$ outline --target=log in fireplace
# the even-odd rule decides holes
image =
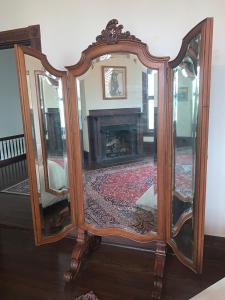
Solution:
[[[101,166],[111,165],[117,163],[135,160],[141,156],[143,152],[143,135],[141,121],[142,114],[140,108],[125,108],[121,109],[113,109],[89,110],[88,123],[89,148],[88,163],[90,168],[95,168]]]

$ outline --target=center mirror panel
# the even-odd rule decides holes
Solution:
[[[84,214],[85,222],[97,228],[119,228],[131,232],[144,235],[157,231],[157,136],[158,70],[148,68],[141,63],[136,55],[128,53],[114,53],[101,56],[93,60],[91,66],[88,71],[77,79],[78,110],[82,152],[83,191],[84,197]]]
[[[43,237],[55,235],[65,229],[65,227],[71,223],[70,206],[70,200],[68,188],[67,154],[64,109],[64,99],[62,85],[62,78],[53,75],[48,72],[42,64],[41,60],[29,55],[24,54],[25,62],[27,85],[30,110],[30,115],[32,131],[33,144],[35,155],[35,163],[37,190],[37,199],[40,212],[41,233]]]

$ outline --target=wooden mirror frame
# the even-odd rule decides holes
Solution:
[[[70,142],[70,138],[69,137],[70,133],[68,119],[69,119],[67,89],[66,72],[57,70],[50,65],[45,55],[35,49],[30,48],[28,47],[15,45],[19,83],[19,87],[23,120],[24,131],[27,151],[28,173],[30,182],[31,198],[31,203],[33,220],[35,240],[36,245],[39,245],[57,241],[66,236],[75,226],[75,205],[73,200],[74,198],[74,189],[69,188],[70,197],[71,201],[70,202],[71,224],[67,225],[61,232],[51,236],[43,236],[39,200],[39,195],[36,176],[35,155],[32,133],[29,99],[26,75],[25,55],[29,55],[40,60],[40,61],[45,69],[55,76],[61,77],[62,81],[63,92],[65,107],[64,105],[66,127],[68,161],[72,161],[72,154],[73,148]],[[69,182],[71,187],[71,181],[73,177],[73,169],[72,164],[68,164]]]
[[[171,165],[168,164],[168,195],[166,224],[167,234],[167,243],[169,244],[180,261],[195,272],[200,274],[202,271],[203,250],[204,240],[204,225],[205,203],[206,180],[207,166],[208,129],[208,123],[210,91],[211,64],[212,42],[213,18],[206,18],[191,30],[184,38],[182,42],[181,48],[177,56],[174,60],[169,62],[168,85],[168,107],[169,111],[168,116],[168,122],[170,130],[168,137],[168,143],[169,147],[167,151],[169,157],[172,157],[173,149],[173,119],[172,115],[173,109],[173,69],[179,65],[185,56],[189,43],[196,35],[201,34],[200,58],[199,62],[200,68],[200,77],[198,119],[197,136],[196,163],[195,192],[193,208],[193,213],[187,212],[180,216],[179,221],[175,229],[171,231],[172,217],[172,205],[173,199],[172,194],[173,174],[173,164],[171,160]],[[174,236],[184,223],[188,221],[192,216],[194,219],[194,242],[193,261],[180,252],[173,238]]]
[[[122,33],[123,25],[118,25],[118,21],[114,19],[108,23],[105,30],[103,30],[101,35],[96,38],[96,42],[83,51],[80,61],[75,65],[66,67],[69,72],[68,76],[70,93],[69,91],[71,119],[70,120],[70,126],[74,131],[72,136],[74,145],[76,145],[73,158],[76,163],[76,180],[75,184],[76,188],[77,212],[78,226],[79,230],[86,231],[98,236],[115,235],[131,239],[140,242],[148,242],[154,240],[164,240],[165,236],[163,207],[165,207],[165,196],[164,192],[165,184],[164,180],[165,176],[165,152],[166,146],[165,142],[166,120],[165,97],[166,68],[169,57],[158,57],[154,56],[149,53],[147,45],[128,32]],[[158,193],[157,214],[157,233],[153,232],[143,235],[131,232],[127,230],[119,228],[98,228],[90,224],[85,223],[83,188],[82,180],[81,149],[79,126],[77,102],[76,78],[84,74],[91,66],[92,60],[108,53],[129,53],[137,55],[141,63],[145,66],[152,69],[158,70],[158,113],[157,136],[157,189]]]
[[[68,72],[59,71],[50,66],[45,55],[31,48],[16,46],[16,52],[20,92],[28,161],[28,171],[31,184],[32,209],[36,243],[41,244],[53,242],[59,240],[76,227],[77,231],[76,243],[72,255],[70,269],[65,275],[65,280],[70,281],[78,274],[84,255],[101,241],[100,236],[115,235],[141,242],[157,241],[154,269],[154,290],[152,296],[156,299],[160,299],[165,259],[165,252],[166,242],[170,245],[180,261],[195,272],[201,272],[202,268],[204,232],[204,219],[206,176],[208,123],[212,40],[212,34],[213,18],[207,18],[200,23],[184,37],[179,55],[169,63],[169,57],[157,57],[150,54],[147,45],[128,32],[122,32],[123,26],[118,25],[118,21],[114,19],[110,21],[100,35],[96,37],[96,42],[83,51],[80,61],[75,65],[67,67]],[[80,76],[86,72],[90,67],[93,59],[108,53],[130,53],[136,55],[144,66],[158,70],[158,82],[157,159],[157,174],[158,200],[157,211],[158,215],[157,226],[157,232],[144,235],[135,233],[119,228],[98,228],[85,223],[83,201],[83,190],[81,148],[77,102],[76,77]],[[41,219],[39,207],[39,197],[37,188],[34,149],[32,141],[32,136],[30,110],[26,76],[25,53],[40,60],[45,68],[54,75],[62,78],[65,107],[65,114],[67,143],[69,186],[72,224],[68,225],[64,230],[55,236],[43,238],[41,230]],[[200,72],[200,83],[199,116],[196,177],[196,191],[194,205],[195,224],[194,229],[194,258],[193,262],[182,254],[172,239],[177,235],[183,224],[193,216],[192,211],[186,211],[176,224],[172,232],[171,223],[173,168],[172,154],[173,148],[173,119],[172,115],[173,109],[173,68],[179,65],[185,55],[189,42],[197,33],[201,33]],[[92,239],[88,233],[93,234]]]

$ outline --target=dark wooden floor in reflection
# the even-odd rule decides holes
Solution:
[[[0,224],[6,226],[19,227],[17,228],[30,229],[30,231],[33,227],[32,222],[32,216],[30,202],[30,198],[29,196],[0,192]],[[22,160],[1,168],[0,169],[0,191],[4,189],[20,182],[27,178],[27,165],[26,160]]]
[[[6,188],[22,181],[28,177],[27,172],[27,162],[26,160],[23,160],[16,162],[0,168],[0,191]]]
[[[10,226],[25,229],[33,230],[32,214],[31,210],[30,197],[25,195],[9,193],[4,192],[4,189],[14,185],[22,181],[27,178],[27,167],[26,160],[23,160],[1,168],[0,169],[0,224],[6,226]],[[65,206],[68,206],[67,201],[62,201],[54,204],[50,207],[43,209],[43,213],[45,221],[45,228],[44,233],[47,235],[60,231],[64,224],[69,222],[67,215],[70,213],[65,211]]]
[[[100,300],[146,300],[150,298],[153,281],[152,272],[154,256],[150,253],[141,251],[120,248],[107,245],[103,245],[87,259],[81,271],[77,280],[66,286],[65,287],[62,278],[63,272],[67,269],[74,241],[69,239],[65,239],[54,244],[37,247],[34,246],[34,239],[31,232],[17,229],[0,228],[0,255],[1,259],[0,270],[0,283],[1,299],[8,300],[47,300],[51,299],[64,300],[71,300],[75,297],[90,290],[94,291]],[[214,245],[211,241],[205,248],[204,270],[203,275],[196,275],[185,267],[172,255],[168,255],[166,264],[165,285],[162,300],[183,300],[188,299],[215,282],[225,276],[225,248],[218,248],[218,245]]]
[[[30,200],[28,196],[12,194],[4,193],[0,193],[0,224],[3,225],[16,227],[26,229],[30,229],[30,231],[33,227],[32,222],[32,215],[30,203]]]

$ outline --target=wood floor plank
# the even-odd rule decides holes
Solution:
[[[71,300],[78,296],[91,290],[94,291],[100,300],[149,300],[151,294],[153,283],[153,263],[154,255],[148,252],[120,248],[107,245],[101,245],[99,249],[92,253],[85,262],[77,279],[70,284],[64,286],[63,279],[63,272],[68,268],[71,252],[74,244],[74,240],[68,239],[49,245],[37,247],[34,244],[34,239],[31,231],[12,228],[0,227],[0,287],[1,299],[6,300]],[[219,249],[219,256],[212,257],[212,249],[205,252],[209,255],[204,259],[204,271],[202,275],[196,275],[185,267],[172,255],[167,255],[166,269],[163,294],[162,300],[185,300],[190,298],[218,280],[225,276],[225,249]]]

